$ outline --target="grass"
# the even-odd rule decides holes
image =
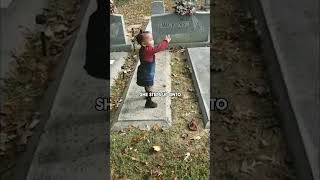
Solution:
[[[184,53],[174,52],[171,63],[172,69],[172,92],[179,92],[184,96],[180,97],[172,97],[172,112],[173,126],[167,130],[162,130],[160,127],[156,126],[149,131],[140,130],[132,127],[122,131],[111,133],[111,166],[113,179],[209,179],[209,131],[202,128],[202,118],[198,106],[191,79],[191,75],[186,63]],[[195,119],[199,127],[198,131],[188,131],[188,124],[191,119]],[[160,146],[161,150],[157,152],[153,150],[152,146]],[[184,159],[189,152],[191,157]]]

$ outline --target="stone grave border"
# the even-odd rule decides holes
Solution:
[[[206,112],[206,107],[205,109],[206,104],[203,100],[203,94],[200,92],[199,81],[196,74],[193,63],[191,59],[191,57],[188,47],[186,50],[187,61],[189,68],[190,66],[190,71],[192,78],[192,82],[195,89],[196,90],[197,102],[200,108],[201,113],[203,118],[203,124],[205,129],[210,129],[210,105],[207,107],[209,110],[209,112]],[[210,68],[208,74],[210,77]],[[210,53],[210,48],[209,50],[209,55]],[[209,61],[211,60],[209,56]],[[210,90],[209,88],[209,92],[210,94]]]

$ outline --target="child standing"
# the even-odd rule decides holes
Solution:
[[[165,50],[168,46],[168,45],[171,40],[170,36],[166,36],[164,40],[154,47],[154,42],[153,37],[151,33],[147,31],[142,32],[141,30],[140,32],[136,38],[138,43],[142,46],[141,47],[139,51],[140,64],[138,68],[137,75],[137,84],[140,86],[144,87],[147,94],[145,106],[145,108],[155,108],[157,107],[157,103],[156,103],[151,100],[152,96],[152,88],[154,83],[155,65],[155,53]]]

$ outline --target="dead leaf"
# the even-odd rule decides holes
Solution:
[[[153,146],[153,150],[157,152],[159,152],[161,149],[161,147],[159,146]]]
[[[28,128],[31,129],[35,128],[38,124],[40,121],[38,119],[34,119],[31,124],[30,124]]]
[[[48,27],[45,32],[45,36],[50,38],[54,37],[54,32],[50,29],[52,28]]]
[[[150,173],[152,175],[150,176],[158,177],[162,175],[162,173],[159,168],[155,169],[152,169]]]
[[[58,33],[67,31],[68,29],[68,27],[63,24],[61,24],[57,26],[54,28],[54,31]]]
[[[21,135],[19,140],[17,144],[20,145],[26,145],[27,143],[28,137],[30,137],[33,133],[31,131],[27,130],[28,131],[24,131]]]
[[[9,141],[8,136],[6,133],[0,133],[0,144],[4,144],[8,142]]]
[[[190,153],[188,151],[185,155],[184,160],[185,161],[190,157]]]
[[[188,126],[190,130],[195,131],[199,130],[198,129],[198,126],[195,120],[193,120],[195,119],[191,120]]]
[[[159,124],[155,124],[152,128],[153,131],[160,131],[162,129],[160,125]]]
[[[260,145],[261,147],[265,147],[269,146],[269,144],[266,140],[262,139],[260,141]]]
[[[241,172],[246,173],[250,175],[254,172],[255,172],[255,166],[256,166],[258,165],[263,163],[259,162],[253,161],[251,165],[248,164],[247,161],[243,161],[240,169]]]
[[[185,139],[185,138],[189,136],[187,135],[189,134],[185,133],[181,135],[181,138]]]
[[[191,140],[200,140],[201,138],[201,136],[194,136],[196,137],[192,137]]]
[[[275,159],[266,155],[261,155],[257,157],[257,160],[264,161],[268,161],[272,162],[276,160]]]

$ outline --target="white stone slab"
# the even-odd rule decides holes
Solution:
[[[188,55],[188,59],[192,69],[192,76],[196,91],[199,101],[200,109],[201,109],[204,120],[204,124],[205,128],[210,128],[210,48],[208,47],[199,47],[197,48],[188,48],[187,51]]]
[[[115,121],[112,130],[119,130],[130,126],[131,125],[138,127],[142,129],[147,129],[151,127],[156,124],[160,124],[163,128],[167,128],[171,126],[171,108],[170,110],[171,99],[169,96],[155,97],[152,99],[158,104],[158,108],[144,108],[145,103],[146,101],[144,96],[140,96],[140,93],[144,93],[144,88],[137,85],[136,83],[137,77],[137,67],[134,74],[134,76],[130,84],[127,92],[122,106],[119,111],[119,115]],[[156,54],[156,70],[155,77],[154,92],[164,92],[171,93],[171,68],[170,64],[171,56],[169,51],[164,51]]]

